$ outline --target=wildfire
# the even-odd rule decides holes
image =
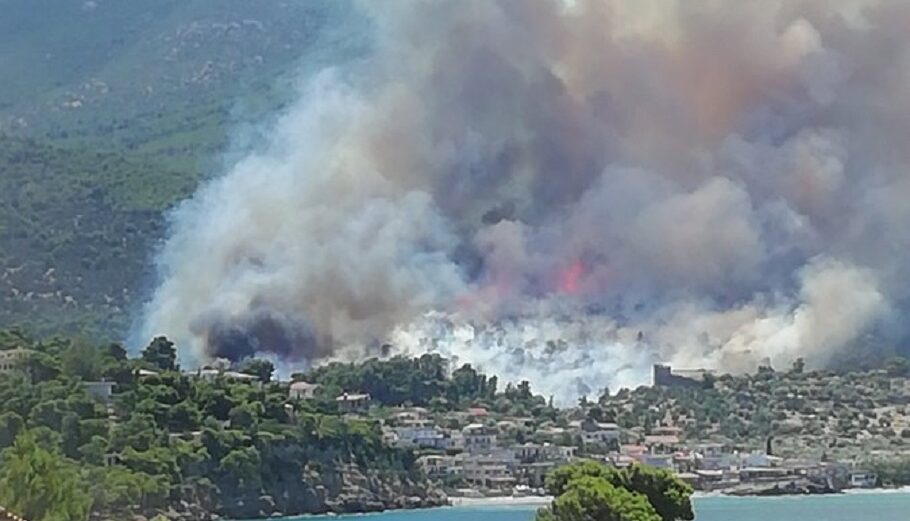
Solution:
[[[559,291],[566,294],[576,294],[580,289],[580,280],[584,273],[585,268],[583,263],[579,260],[577,260],[564,269],[560,274],[559,281]]]

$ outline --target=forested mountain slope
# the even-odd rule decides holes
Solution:
[[[153,277],[152,262],[155,244],[165,236],[165,211],[190,194],[201,180],[218,173],[227,149],[237,145],[238,137],[281,110],[302,77],[328,63],[360,55],[367,44],[368,28],[348,1],[155,0],[146,2],[59,0],[5,0],[0,18],[0,307],[0,325],[23,324],[38,333],[85,330],[121,338],[128,329],[131,315]]]
[[[131,160],[116,154],[52,146],[23,139],[0,137],[0,245],[0,283],[2,298],[0,305],[0,323],[23,323],[36,332],[49,333],[58,331],[103,328],[122,332],[128,325],[128,313],[134,304],[140,284],[150,273],[148,266],[153,244],[164,232],[162,211],[171,202],[190,193],[194,182],[188,175],[144,161]]]

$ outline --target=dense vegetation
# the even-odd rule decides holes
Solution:
[[[20,325],[40,334],[85,332],[95,338],[124,339],[140,302],[152,285],[154,247],[165,237],[165,211],[188,196],[206,176],[217,174],[233,151],[257,144],[256,126],[293,98],[301,75],[363,53],[369,35],[356,11],[345,1],[287,2],[249,2],[241,0],[167,0],[152,2],[41,0],[4,1],[0,25],[0,59],[4,73],[0,81],[0,327]]]
[[[509,383],[502,390],[498,389],[498,380],[496,376],[486,376],[467,363],[450,372],[450,362],[438,355],[427,354],[417,358],[398,356],[386,360],[370,359],[360,363],[333,363],[316,368],[305,374],[298,374],[293,377],[321,385],[320,394],[333,397],[345,392],[365,392],[382,405],[391,406],[408,405],[429,407],[435,411],[463,409],[473,406],[483,406],[494,412],[517,416],[554,417],[557,411],[545,397],[533,394],[529,381],[523,381],[516,385]]]
[[[0,131],[169,158],[191,166],[222,142],[232,117],[267,113],[286,100],[298,72],[341,61],[362,52],[368,34],[350,1],[250,2],[242,0],[158,0],[154,2],[73,2],[66,0],[7,0],[0,24],[0,63],[4,64],[3,88],[0,92]]]
[[[670,521],[695,519],[691,501],[692,488],[667,471],[636,465],[626,469],[619,469],[591,461],[583,461],[557,469],[547,477],[547,491],[555,498],[550,506],[539,511],[537,521]]]
[[[0,348],[20,347],[34,350],[23,371],[0,378],[0,447],[4,448],[0,470],[0,502],[35,521],[54,519],[85,519],[88,511],[119,517],[139,512],[148,515],[176,508],[192,519],[213,512],[235,517],[334,510],[359,510],[390,505],[346,504],[344,487],[354,477],[393,491],[418,490],[424,485],[414,465],[414,454],[384,446],[377,422],[340,416],[333,403],[305,402],[288,403],[288,388],[272,381],[259,363],[243,366],[260,377],[258,384],[222,378],[207,379],[179,372],[173,344],[162,338],[156,339],[134,360],[117,344],[97,346],[82,340],[31,341],[15,331],[0,335]],[[108,406],[86,394],[85,382],[103,378],[117,383],[113,401]],[[155,372],[139,376],[138,369]],[[36,479],[49,482],[36,487]]]
[[[149,162],[134,162],[117,155],[45,146],[25,139],[0,137],[0,245],[0,324],[18,323],[38,333],[84,331],[95,336],[126,331],[130,314],[137,308],[141,283],[148,280],[150,255],[154,242],[164,231],[162,211],[176,198],[188,195],[192,187],[191,181],[178,172],[170,172]]]

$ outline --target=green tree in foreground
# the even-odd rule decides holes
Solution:
[[[582,477],[573,481],[563,494],[556,498],[550,507],[541,511],[537,517],[538,521],[661,521],[661,518],[645,496],[620,487],[616,487],[604,479],[596,477]]]
[[[555,498],[550,507],[541,510],[538,514],[537,521],[662,521],[693,520],[694,516],[690,499],[693,489],[670,473],[659,469],[636,465],[628,469],[618,469],[591,461],[585,461],[558,468],[547,477],[547,489]]]
[[[33,433],[26,431],[17,436],[14,445],[3,452],[0,467],[0,503],[10,510],[31,521],[76,521],[88,519],[92,499],[86,491],[88,487],[80,475],[76,466],[59,455],[42,448]]]

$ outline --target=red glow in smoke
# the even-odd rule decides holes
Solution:
[[[580,288],[580,280],[584,273],[584,264],[579,260],[574,262],[561,272],[559,280],[559,288],[561,292],[568,294],[576,294]]]

